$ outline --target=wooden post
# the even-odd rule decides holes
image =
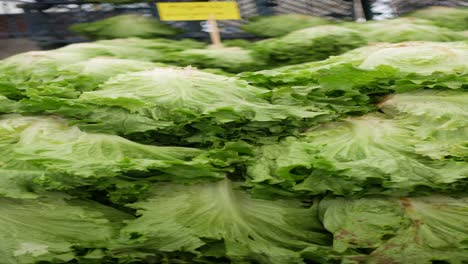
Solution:
[[[211,15],[208,21],[210,28],[210,37],[212,42],[215,47],[220,48],[222,47],[221,39],[220,35],[219,30],[216,19],[215,19],[214,15]]]
[[[354,17],[356,22],[365,22],[366,20],[362,4],[361,0],[353,0],[353,9]]]

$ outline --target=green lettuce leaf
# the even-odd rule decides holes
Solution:
[[[419,154],[419,147],[425,142],[417,137],[419,127],[426,129],[424,123],[420,123],[416,126],[403,120],[394,120],[375,115],[368,115],[363,117],[349,118],[341,122],[326,124],[312,129],[299,138],[287,138],[278,144],[268,145],[260,147],[256,155],[258,159],[249,166],[248,173],[252,182],[268,182],[274,184],[280,184],[298,191],[305,191],[315,194],[330,192],[341,195],[355,193],[371,193],[375,192],[393,194],[403,194],[420,191],[427,189],[446,191],[466,188],[466,178],[468,174],[468,167],[465,162],[432,160],[424,155]]]
[[[271,88],[281,86],[309,85],[318,84],[325,86],[331,84],[342,87],[350,87],[356,89],[363,89],[370,86],[388,90],[406,91],[411,89],[429,87],[459,88],[466,84],[468,69],[467,61],[468,53],[468,44],[461,42],[449,42],[445,43],[429,42],[409,42],[394,44],[377,44],[357,49],[324,61],[300,64],[276,69],[243,74],[240,76],[255,85]],[[340,74],[340,78],[334,78],[335,74]]]
[[[466,224],[468,217],[468,201],[466,197],[453,197],[437,195],[423,197],[404,197],[400,198],[368,197],[352,199],[342,198],[329,198],[321,201],[319,206],[325,228],[334,234],[333,249],[343,254],[342,261],[349,263],[433,263],[439,261],[449,263],[463,263],[468,257],[468,229]],[[355,254],[350,254],[347,250],[353,250]]]
[[[106,249],[111,241],[117,236],[123,220],[132,218],[127,215],[112,208],[101,205],[95,202],[72,199],[61,194],[48,194],[47,197],[32,199],[22,199],[0,198],[1,223],[0,232],[0,253],[2,257],[2,263],[9,264],[50,263],[65,263],[72,260],[76,261],[81,258],[87,258],[78,250],[93,249],[97,252]]]
[[[416,151],[421,154],[428,156],[434,159],[443,159],[447,157],[462,159],[468,159],[468,107],[467,103],[468,97],[468,93],[463,91],[418,90],[414,92],[392,95],[379,105],[382,110],[393,117],[415,125],[426,124],[426,126],[419,126],[417,136],[424,140],[416,145]]]
[[[17,102],[14,101],[9,99],[6,97],[0,94],[0,113],[11,113],[15,112],[18,106]]]
[[[86,54],[83,54],[75,52],[70,52],[55,50],[51,51],[32,51],[15,55],[0,61],[0,94],[14,99],[21,98],[23,92],[26,88],[25,83],[31,81],[33,82],[38,80],[43,81],[47,81],[56,78],[58,75],[58,68],[67,65],[85,60],[91,57]]]
[[[393,26],[389,28],[383,26],[378,29],[363,33],[369,42],[390,42],[394,43],[406,41],[434,41],[445,42],[456,41],[465,39],[465,37],[457,32],[454,32],[449,29],[444,28],[435,26],[425,25],[403,25]]]
[[[214,165],[227,166],[237,158],[228,152],[223,154],[213,150],[212,156],[207,152],[197,149],[177,147],[164,147],[139,144],[114,135],[88,133],[81,131],[75,126],[70,126],[62,119],[51,117],[2,116],[0,120],[0,154],[0,176],[2,184],[0,194],[15,197],[29,196],[35,189],[35,184],[43,185],[51,189],[68,189],[82,186],[103,184],[115,177],[117,182],[108,184],[117,184],[118,180],[128,178],[128,182],[133,179],[154,177],[163,180],[169,178],[173,179],[178,178],[182,181],[200,178],[219,178],[224,176]]]
[[[429,42],[412,42],[408,43],[388,44],[379,44],[357,49],[336,57],[332,57],[323,61],[307,63],[250,73],[239,74],[241,78],[254,85],[272,89],[272,102],[285,105],[313,106],[322,109],[327,109],[342,114],[361,114],[374,110],[375,104],[382,100],[383,96],[390,93],[400,93],[425,88],[440,88],[457,89],[464,88],[468,82],[468,45],[460,42],[441,43]]]
[[[239,184],[226,179],[215,183],[204,183],[193,185],[169,184],[162,184],[154,186],[154,194],[150,197],[131,206],[138,209],[139,218],[129,222],[122,232],[124,245],[114,250],[124,252],[127,247],[137,248],[141,247],[145,250],[166,252],[181,251],[192,252],[197,254],[224,255],[236,263],[249,263],[253,261],[259,263],[303,263],[298,251],[303,249],[310,245],[326,245],[329,238],[327,234],[322,233],[322,228],[317,219],[315,207],[308,208],[301,204],[301,200],[291,199],[265,200],[253,198],[239,188]]]

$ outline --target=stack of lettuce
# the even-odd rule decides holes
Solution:
[[[128,56],[132,49],[157,50],[159,45],[149,41],[135,41],[125,51],[107,42],[73,45],[58,50],[20,54],[0,62],[0,262],[10,264],[53,263],[95,264],[108,263],[221,263],[465,263],[468,258],[468,180],[468,44],[464,42],[379,44],[363,47],[329,59],[231,77],[198,70],[157,64]]]

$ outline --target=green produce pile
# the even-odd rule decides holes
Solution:
[[[255,56],[255,49],[230,47],[215,49],[191,40],[117,39],[70,45],[56,50],[26,52],[0,61],[0,264],[197,264],[282,264],[331,263],[465,264],[468,257],[468,42],[412,42],[372,44],[348,51],[352,46],[336,47],[343,55],[317,58],[306,52],[308,47],[326,50],[327,42],[306,36],[309,40],[303,51],[305,63],[279,67]],[[357,30],[345,26],[326,26],[346,46]],[[274,40],[277,51],[294,32]],[[300,51],[291,50],[290,63],[300,61]],[[229,74],[258,67],[263,70]],[[287,46],[276,54],[287,54]]]
[[[181,30],[172,27],[168,25],[164,24],[153,18],[130,14],[125,15],[120,15],[104,19],[94,22],[74,24],[69,28],[73,31],[90,39],[104,39],[127,38],[133,37],[144,38],[152,38],[173,36],[181,33]]]

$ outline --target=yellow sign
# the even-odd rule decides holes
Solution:
[[[216,19],[217,20],[236,20],[240,19],[240,13],[236,1],[228,1],[224,2],[174,2],[156,3],[161,21],[177,21],[200,20]]]

